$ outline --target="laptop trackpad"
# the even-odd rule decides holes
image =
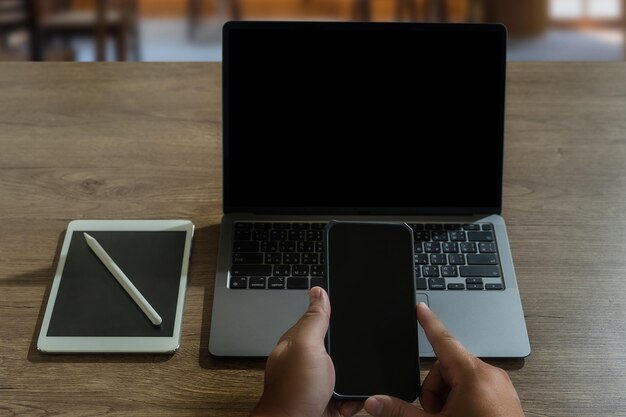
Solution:
[[[430,344],[427,339],[424,331],[418,323],[418,336],[419,348],[420,356],[425,356],[425,354],[432,354],[428,356],[432,356],[433,350]],[[416,293],[416,303],[423,302],[430,307],[427,294],[423,293]]]

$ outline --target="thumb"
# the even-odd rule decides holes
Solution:
[[[377,395],[366,399],[364,406],[365,410],[374,417],[426,417],[431,415],[424,411],[400,399],[384,395]]]
[[[321,287],[313,287],[310,292],[310,297],[308,309],[306,311],[297,323],[283,335],[283,338],[296,337],[296,336],[302,340],[307,340],[316,342],[323,341],[329,325],[330,309],[330,305],[327,294]]]

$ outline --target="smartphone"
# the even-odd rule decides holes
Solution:
[[[418,335],[412,230],[405,223],[387,223],[332,221],[325,228],[326,250],[326,284],[331,306],[330,323],[326,338],[326,347],[335,367],[336,379],[333,397],[339,400],[363,400],[375,394],[387,394],[412,403],[420,394]]]

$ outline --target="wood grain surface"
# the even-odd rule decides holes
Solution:
[[[264,359],[217,359],[207,353],[218,235],[221,216],[221,76],[219,63],[125,63],[121,64],[3,63],[0,67],[0,416],[246,416],[262,391]],[[526,360],[491,361],[508,370],[521,398],[527,416],[626,416],[626,81],[626,63],[513,63],[509,65],[505,159],[504,210],[533,352]],[[63,236],[70,219],[149,219],[188,218],[196,225],[180,349],[175,355],[41,355],[35,347]],[[424,361],[423,379],[432,362]]]

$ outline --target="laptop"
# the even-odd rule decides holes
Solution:
[[[210,353],[219,356],[267,356],[281,335],[298,320],[307,307],[309,287],[325,285],[324,226],[331,220],[404,222],[414,230],[416,302],[426,302],[470,352],[481,357],[525,357],[531,352],[502,209],[506,57],[506,30],[502,25],[484,24],[362,23],[334,22],[228,22],[223,29],[223,218],[221,223],[209,345]],[[435,356],[420,327],[419,344],[421,357]],[[367,301],[354,299],[354,308],[367,308]]]

